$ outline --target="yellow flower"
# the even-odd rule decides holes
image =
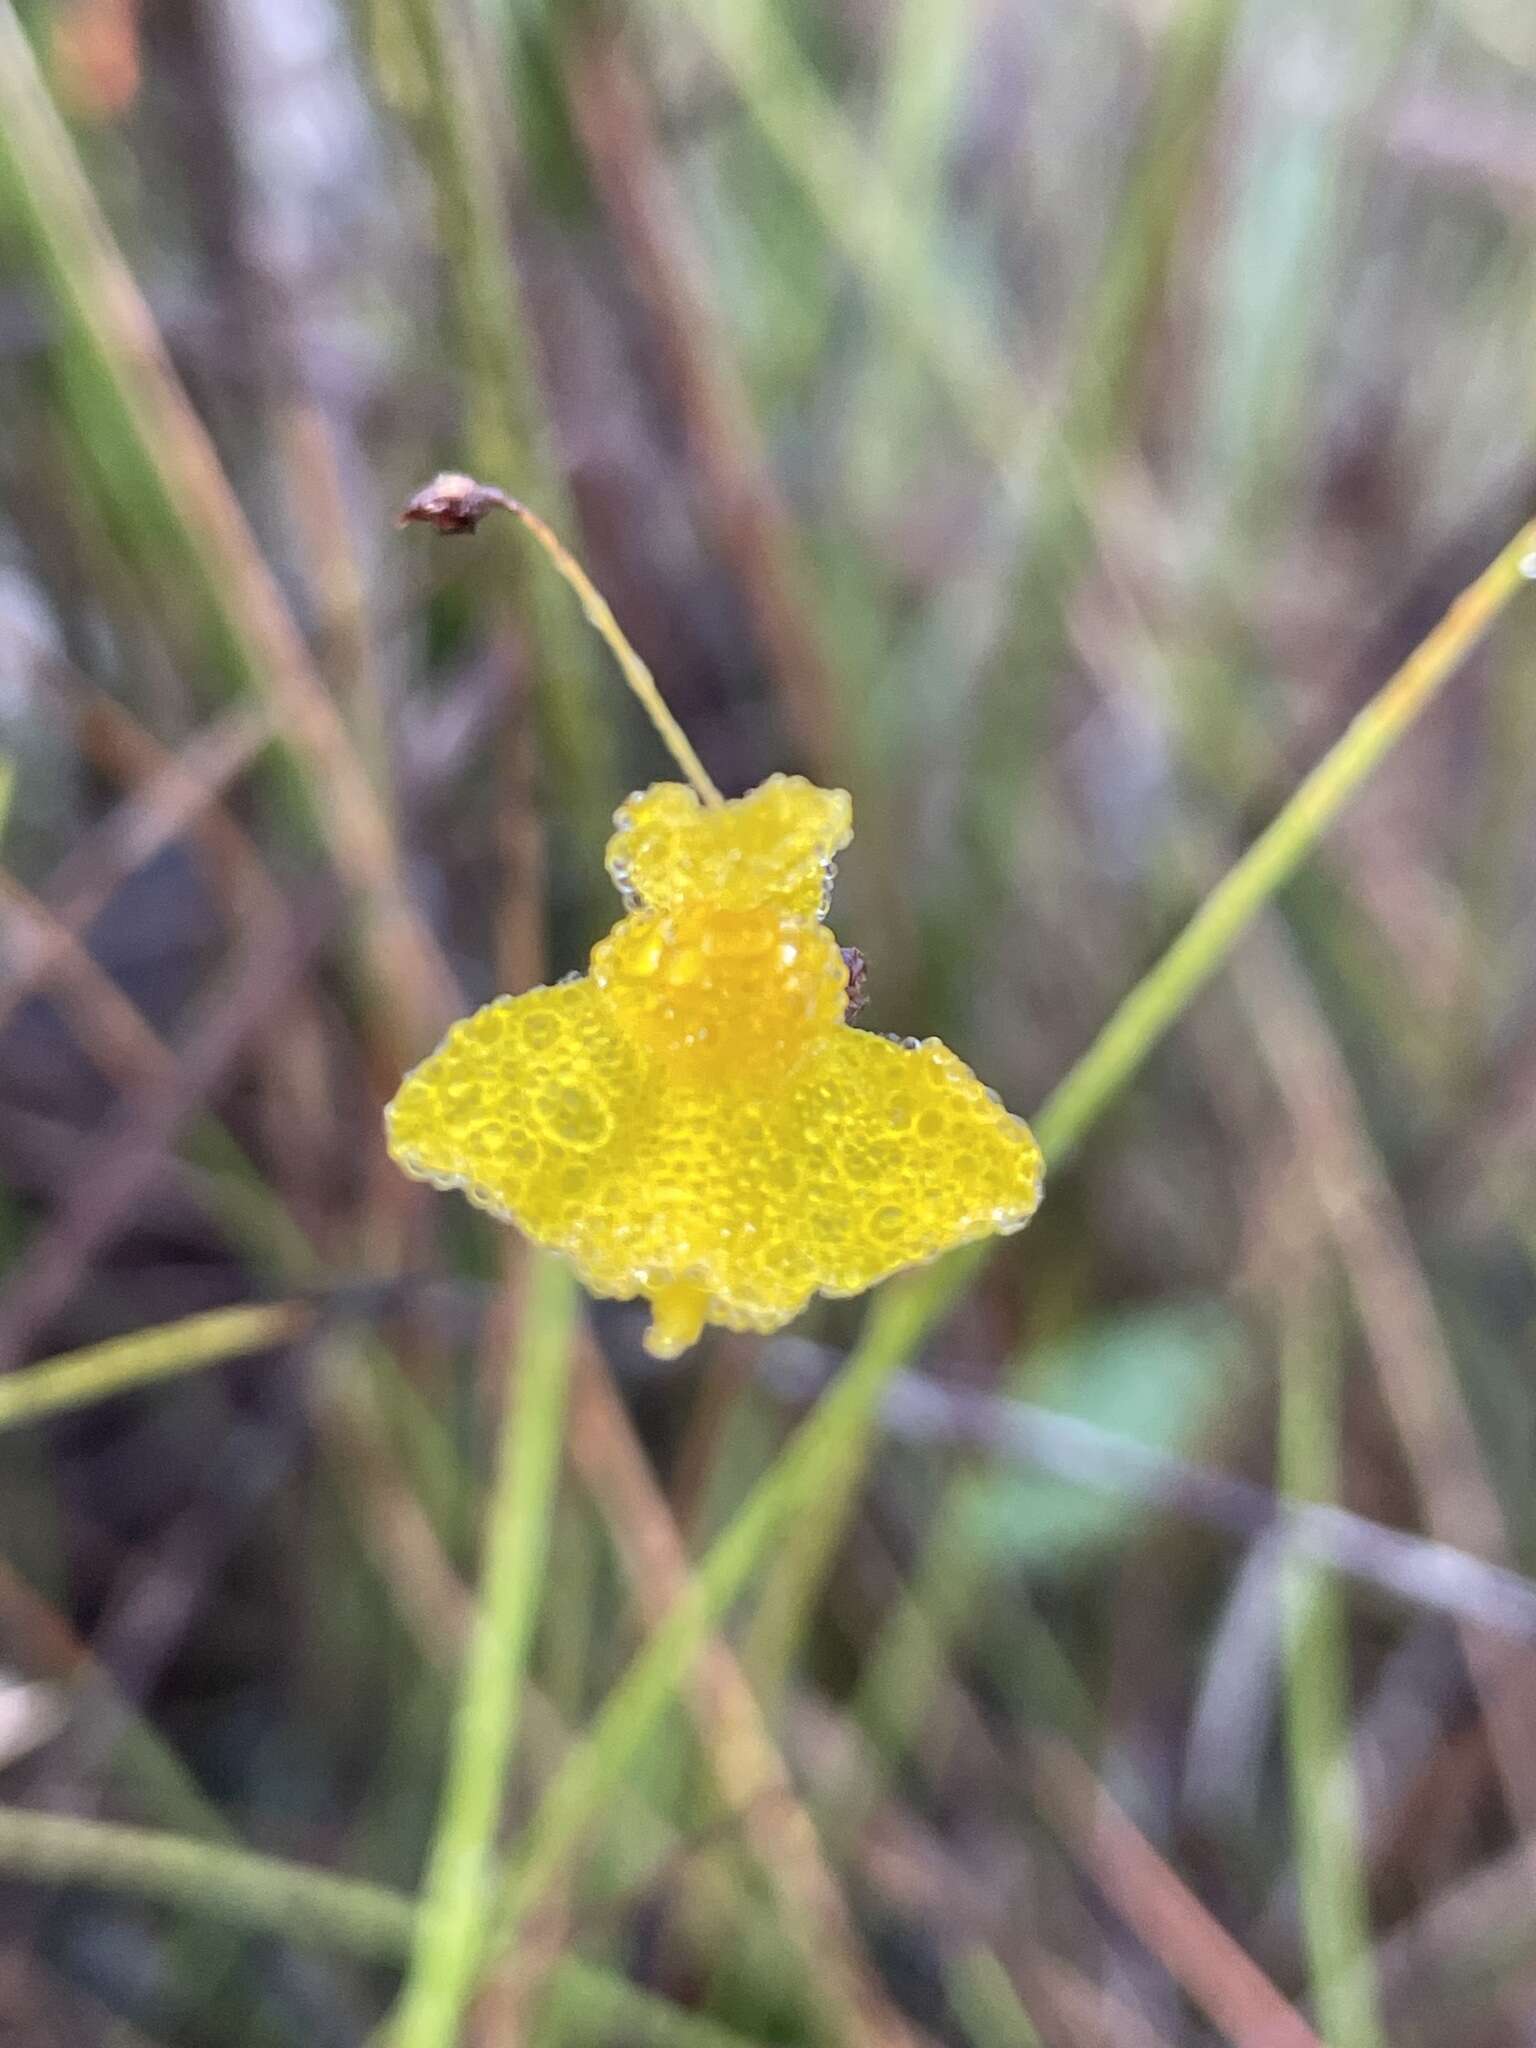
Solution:
[[[621,808],[605,860],[627,912],[592,952],[589,975],[494,1002],[452,1028],[441,1047],[405,1080],[386,1114],[391,1153],[409,1173],[449,1187],[568,1257],[594,1294],[651,1301],[647,1349],[666,1358],[691,1346],[707,1321],[742,1330],[773,1331],[796,1315],[816,1291],[847,1295],[963,1242],[1024,1226],[1040,1199],[1042,1159],[1032,1136],[940,1041],[896,1043],[846,1023],[847,967],[824,919],[836,853],[852,835],[849,796],[778,775],[740,799],[707,808],[687,786],[659,783]]]

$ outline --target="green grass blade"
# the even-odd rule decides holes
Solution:
[[[204,1914],[258,1931],[386,1960],[398,1957],[409,1939],[414,1910],[410,1899],[384,1888],[210,1842],[80,1818],[0,1807],[0,1869],[40,1884],[83,1885],[161,1902],[188,1913]]]
[[[824,1472],[838,1463],[843,1442],[857,1429],[889,1376],[917,1339],[910,1294],[897,1284],[878,1301],[866,1336],[840,1379],[756,1487],[700,1565],[690,1585],[614,1688],[586,1739],[551,1782],[526,1831],[523,1846],[510,1871],[497,1936],[503,1942],[513,1940],[527,1915],[554,1879],[680,1691],[703,1640],[746,1583],[788,1518],[812,1498]]]
[[[1020,450],[1035,451],[1048,424],[1044,404],[1022,391],[1015,371],[975,302],[931,268],[927,244],[914,231],[898,197],[879,178],[840,109],[803,55],[779,11],[765,0],[684,0],[684,9],[729,77],[751,119],[804,195],[832,244],[849,262],[895,336],[927,371],[967,436],[979,450],[1012,471]],[[925,289],[913,290],[914,275],[925,278]],[[663,17],[678,11],[671,6],[655,10]]]
[[[11,0],[0,0],[0,212],[16,229],[50,295],[63,331],[57,356],[61,372],[86,371],[102,431],[125,449],[132,473],[116,509],[129,526],[151,521],[163,530],[206,615],[209,640],[228,658],[251,697],[272,707],[276,736],[299,772],[312,821],[358,899],[373,971],[412,1050],[430,1042],[459,1007],[448,966],[406,890],[390,823],[335,704],[318,675],[272,572],[263,559],[205,428],[186,397],[153,319],[90,188]]]
[[[947,1967],[946,1982],[949,2000],[968,2039],[978,2048],[1043,2048],[1042,2040],[1001,1962],[990,1950],[979,1945],[963,1949]]]
[[[974,1247],[886,1287],[873,1302],[865,1331],[845,1370],[710,1550],[685,1597],[630,1665],[583,1744],[546,1791],[509,1878],[499,1936],[511,1939],[678,1692],[705,1633],[746,1584],[793,1512],[817,1502],[822,1555],[835,1518],[846,1514],[850,1473],[856,1475],[888,1377],[904,1364],[986,1255]],[[1178,938],[1128,998],[1046,1104],[1036,1126],[1048,1158],[1058,1162],[1074,1149],[1205,982],[1217,971],[1250,921],[1293,874],[1343,805],[1403,734],[1531,575],[1536,523],[1532,521],[1498,556],[1369,703],[1254,844],[1210,893]],[[829,1512],[823,1490],[842,1486]]]
[[[581,2048],[581,2043],[606,2048],[619,2041],[626,2048],[752,2048],[743,2035],[714,2018],[673,2005],[619,1975],[568,1958],[558,1968],[533,2038],[533,2048]]]
[[[311,1325],[315,1310],[305,1302],[287,1302],[209,1311],[72,1351],[0,1378],[0,1431],[134,1390],[168,1377],[213,1366],[283,1343]]]
[[[328,1947],[384,1964],[401,1960],[411,1943],[417,1910],[411,1898],[387,1887],[236,1848],[145,1828],[0,1806],[0,1872],[42,1886],[81,1886],[163,1905],[189,1915],[310,1946]],[[555,1967],[550,1997],[572,2039],[622,2038],[635,2043],[679,2043],[681,2048],[750,2048],[744,2037],[577,1957],[566,1956]]]
[[[1536,542],[1535,522],[1513,540],[1362,711],[1272,822],[1208,895],[1164,955],[1127,997],[1040,1111],[1035,1128],[1048,1161],[1054,1165],[1068,1155],[1135,1074],[1155,1045],[1220,966],[1251,921],[1295,872],[1350,796],[1413,723],[1529,576],[1528,562]],[[849,1413],[847,1434],[820,1459],[814,1512],[801,1520],[781,1554],[756,1627],[752,1658],[754,1672],[771,1688],[779,1683],[851,1508],[876,1420],[879,1386],[861,1411]],[[924,1329],[955,1299],[986,1256],[985,1247],[972,1247],[930,1268],[908,1284],[929,1309]]]
[[[966,65],[978,28],[972,0],[901,0],[890,18],[873,127],[875,162],[890,191],[898,197],[907,222],[913,276],[928,276],[937,266],[947,153],[961,114]],[[859,502],[872,505],[892,502],[903,487],[910,456],[906,440],[908,423],[922,415],[922,372],[909,356],[899,361],[879,349],[869,352],[847,405],[845,433]]]
[[[1536,521],[1521,530],[1368,703],[1266,828],[1209,894],[1167,951],[1120,1004],[1109,1022],[1042,1107],[1035,1128],[1049,1160],[1058,1161],[1071,1151],[1137,1071],[1152,1049],[1223,962],[1254,917],[1292,877],[1346,803],[1425,710],[1517,593],[1532,579],[1531,559],[1536,552]]]
[[[1331,2048],[1386,2048],[1371,1950],[1367,1881],[1361,1854],[1359,1801],[1350,1761],[1348,1620],[1341,1588],[1334,1575],[1294,1560],[1286,1564],[1282,1589],[1285,1719],[1291,1802],[1297,1846],[1299,1900],[1317,2021]],[[1278,1488],[1286,1497],[1336,1501],[1342,1480],[1340,1359],[1332,1332],[1302,1323],[1298,1314],[1283,1351],[1278,1418]]]
[[[484,1940],[492,1890],[494,1842],[502,1810],[508,1761],[516,1737],[545,1566],[561,1452],[577,1296],[573,1277],[564,1262],[536,1252],[530,1258],[514,1396],[507,1402],[486,1531],[478,1611],[467,1653],[444,1794],[421,1897],[410,1970],[391,2039],[400,2048],[450,2048],[458,2039]]]

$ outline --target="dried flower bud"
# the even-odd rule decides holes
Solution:
[[[473,533],[482,519],[493,509],[512,509],[505,494],[494,486],[485,486],[463,473],[442,472],[412,496],[399,516],[399,524],[427,523],[443,534]]]

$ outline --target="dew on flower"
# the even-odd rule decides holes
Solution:
[[[817,1291],[849,1295],[956,1244],[1022,1227],[1039,1201],[1042,1159],[1029,1131],[938,1040],[889,1040],[850,1025],[850,962],[823,923],[834,854],[849,838],[852,811],[846,794],[778,775],[740,799],[707,807],[684,785],[657,784],[620,808],[606,863],[627,910],[592,951],[588,974],[493,1003],[451,1030],[441,1047],[406,1079],[387,1113],[391,1151],[406,1170],[513,1221],[534,1241],[565,1251],[593,1293],[650,1300],[652,1353],[671,1357],[695,1342],[706,1323],[770,1332],[794,1317]]]

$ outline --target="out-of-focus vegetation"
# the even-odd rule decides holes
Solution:
[[[943,1036],[1022,1112],[1041,1104],[1320,755],[1536,508],[1536,21],[1527,0],[630,0],[626,2],[0,0],[0,1355],[6,1368],[82,1351],[48,1379],[0,1382],[0,2030],[20,2044],[573,2043],[1514,2048],[1536,2026],[1536,1373],[1536,658],[1536,605],[1515,602],[1130,1079],[1059,1117],[1046,1203],[1029,1232],[957,1271],[655,1366],[631,1306],[584,1303],[463,1203],[407,1184],[383,1156],[381,1103],[462,1008],[577,968],[614,911],[600,850],[615,803],[669,768],[564,590],[510,528],[451,543],[393,525],[406,494],[446,466],[513,488],[577,545],[723,788],[791,767],[854,792],[836,929],[868,958],[871,1029]]]

